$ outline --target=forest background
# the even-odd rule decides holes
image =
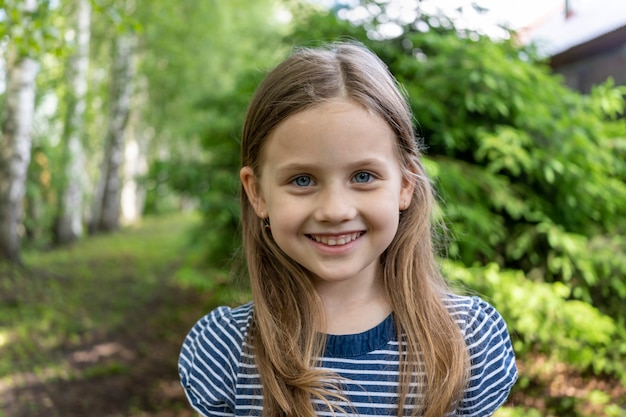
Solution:
[[[442,270],[459,290],[482,295],[499,309],[509,325],[521,375],[508,404],[496,416],[626,416],[626,122],[623,117],[626,91],[609,80],[586,95],[568,89],[529,45],[518,45],[512,31],[497,39],[458,26],[451,17],[437,14],[418,1],[406,10],[393,1],[367,0],[346,2],[329,10],[298,0],[215,1],[170,0],[3,0],[0,4],[0,36],[3,58],[0,153],[0,399],[17,398],[19,376],[29,375],[50,385],[67,380],[83,381],[94,390],[106,375],[129,376],[121,361],[96,368],[48,373],[34,352],[67,350],[93,337],[100,320],[85,305],[67,313],[71,292],[90,285],[109,299],[103,308],[127,308],[149,299],[140,295],[159,286],[153,281],[128,280],[154,268],[172,278],[179,291],[207,296],[195,300],[205,310],[216,304],[236,303],[247,295],[245,286],[230,269],[238,255],[238,138],[247,103],[264,73],[288,54],[294,45],[312,45],[335,39],[355,39],[369,46],[385,61],[409,95],[420,135],[427,145],[425,163],[441,198],[439,214],[445,218],[450,239],[442,243]],[[96,245],[114,245],[121,254],[121,281],[110,287],[113,272],[99,263],[109,252]],[[134,256],[151,250],[152,240],[177,242],[185,225],[192,227],[183,245],[163,246],[151,262],[140,263]],[[186,415],[182,405],[167,404],[156,414],[149,414],[137,404],[112,415]],[[0,416],[44,415],[30,396],[28,410],[15,406],[0,408]],[[124,327],[129,321],[125,313],[106,322],[110,331]],[[123,235],[148,222],[158,234]],[[199,212],[199,220],[181,222],[170,213]],[[62,258],[66,269],[54,270],[49,263]],[[180,292],[158,298],[168,306]],[[98,241],[103,232],[122,237]],[[55,415],[49,403],[45,415]]]

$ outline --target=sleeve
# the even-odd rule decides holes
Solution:
[[[236,378],[243,340],[242,332],[232,315],[232,310],[227,307],[219,307],[198,321],[190,331],[184,341],[179,358],[178,367],[181,383],[191,406],[203,416],[208,417],[217,417],[234,416]]]
[[[518,377],[514,354],[506,325],[503,319],[493,306],[477,297],[472,297],[468,313],[465,330],[465,339],[469,350],[470,360],[470,380],[457,410],[456,416],[465,416],[484,417],[491,416],[506,400],[511,389]]]

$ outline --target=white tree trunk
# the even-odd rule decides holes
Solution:
[[[117,38],[112,73],[110,100],[110,106],[105,144],[104,160],[102,165],[100,185],[95,197],[94,212],[94,230],[109,231],[119,228],[120,218],[120,197],[122,180],[120,169],[124,156],[124,135],[130,112],[130,105],[133,88],[134,68],[134,54],[135,38],[130,35],[122,35]]]
[[[60,194],[58,215],[55,226],[55,239],[57,243],[63,244],[73,242],[83,234],[83,223],[82,219],[84,187],[87,182],[86,176],[86,163],[83,144],[82,140],[86,99],[89,62],[89,52],[91,9],[89,0],[75,0],[75,52],[70,58],[67,70],[69,89],[67,97],[67,111],[63,135],[64,157],[64,171],[63,188]]]
[[[20,237],[22,228],[23,204],[23,198],[25,194],[27,169],[30,161],[34,109],[35,103],[35,82],[38,66],[36,61],[32,58],[18,55],[16,49],[9,44],[6,62],[7,71],[6,76],[5,106],[2,127],[2,137],[0,141],[0,259],[4,259],[14,262],[20,262]],[[25,0],[23,7],[26,12],[34,10],[36,5],[34,0]]]
[[[123,224],[131,224],[136,222],[140,219],[144,204],[145,198],[145,191],[140,185],[137,180],[139,176],[147,172],[147,162],[145,154],[145,148],[140,138],[132,137],[126,144],[125,150],[124,173],[124,182],[121,195],[121,220]]]
[[[146,78],[138,78],[135,83],[135,92],[133,95],[133,108],[139,110],[133,112],[130,118],[128,127],[132,133],[127,142],[125,148],[125,157],[123,169],[123,184],[121,196],[121,222],[126,225],[136,223],[141,217],[144,208],[146,195],[145,187],[137,179],[148,172],[148,162],[147,158],[148,146],[151,138],[150,129],[146,129],[142,124],[142,118],[141,109],[144,109],[148,104],[148,86]]]

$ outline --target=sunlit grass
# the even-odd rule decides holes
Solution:
[[[183,214],[157,219],[145,219],[142,225],[128,228],[116,233],[91,237],[71,246],[46,252],[23,253],[24,268],[11,268],[1,264],[0,295],[0,390],[11,384],[12,377],[34,374],[41,380],[75,378],[74,373],[69,365],[61,360],[62,352],[71,351],[94,341],[99,337],[122,328],[130,315],[148,302],[160,285],[175,285],[172,278],[188,241],[187,231],[198,219],[195,215]],[[125,372],[113,362],[93,369],[86,368],[85,373],[92,376],[113,372]]]

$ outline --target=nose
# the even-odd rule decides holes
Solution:
[[[321,222],[333,223],[335,224],[347,221],[353,219],[357,214],[357,210],[356,201],[349,191],[345,189],[342,185],[336,184],[325,186],[319,193],[315,202],[316,206],[314,212],[314,217],[316,221]]]

